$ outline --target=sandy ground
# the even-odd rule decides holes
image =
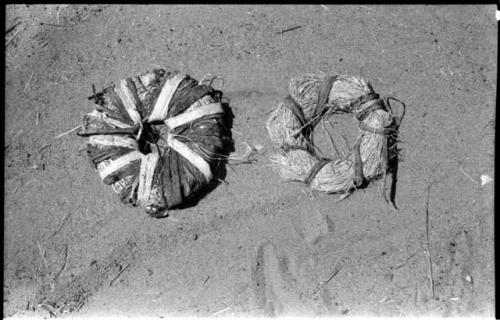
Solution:
[[[494,316],[493,182],[481,186],[480,175],[494,176],[494,121],[497,61],[497,25],[494,6],[182,6],[112,6],[8,5],[6,28],[19,24],[6,35],[5,105],[4,316],[116,315],[164,317],[175,315],[225,316],[320,315],[340,316],[467,315]],[[233,131],[237,153],[244,149],[244,142],[265,146],[256,163],[229,168],[225,181],[191,208],[172,211],[167,219],[151,219],[139,208],[125,208],[111,189],[103,184],[79,148],[87,141],[73,133],[55,141],[50,139],[80,124],[83,115],[94,108],[87,99],[94,83],[98,88],[158,66],[172,66],[200,80],[207,72],[225,78],[224,92],[235,115]],[[406,103],[407,111],[401,130],[404,162],[400,163],[397,200],[399,211],[392,210],[379,196],[379,181],[337,203],[338,196],[311,192],[303,183],[282,182],[268,162],[273,151],[264,125],[269,113],[286,94],[290,77],[318,71],[357,75],[369,80],[380,95],[394,95]],[[429,253],[425,250],[426,201],[429,182]],[[282,29],[301,27],[281,34]]]

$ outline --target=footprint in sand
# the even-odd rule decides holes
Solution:
[[[307,276],[314,267],[314,262],[310,254],[310,245],[315,245],[328,234],[334,232],[334,223],[328,216],[324,216],[318,209],[300,213],[294,222],[295,230],[303,241],[291,243],[283,243],[279,250],[275,245],[269,242],[264,243],[258,248],[256,261],[252,272],[255,294],[259,308],[263,310],[266,316],[299,316],[316,314],[325,308],[329,310],[328,303],[314,302],[312,285]]]
[[[311,244],[315,244],[319,242],[326,234],[333,232],[334,227],[334,223],[328,215],[324,215],[318,210],[313,210],[305,212],[301,212],[295,220],[294,226],[296,231],[302,239]]]
[[[261,245],[258,250],[255,267],[253,271],[254,285],[255,292],[257,299],[257,303],[261,309],[263,309],[266,316],[301,316],[315,313],[301,298],[295,287],[294,278],[294,268],[287,259],[279,259],[276,253],[275,246],[268,242]]]
[[[475,310],[474,292],[473,263],[474,259],[473,254],[474,252],[472,236],[468,230],[460,230],[448,245],[448,249],[450,258],[447,274],[447,282],[449,285],[445,294],[449,295],[453,298],[457,299],[461,303],[456,303],[452,298],[451,302],[449,296],[447,300],[446,314],[452,316],[458,314],[469,314]]]

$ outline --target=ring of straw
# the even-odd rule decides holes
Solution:
[[[395,205],[394,199],[399,151],[396,143],[400,141],[398,131],[405,112],[405,104],[393,97],[381,98],[372,88],[370,84],[359,78],[339,75],[309,75],[300,80],[292,81],[290,85],[290,93],[271,114],[266,124],[269,135],[278,153],[271,156],[271,161],[284,180],[302,181],[315,190],[331,193],[344,193],[343,199],[355,189],[366,186],[369,181],[383,177],[382,195],[387,202],[385,186],[387,172],[393,174],[393,182],[391,189],[391,202]],[[352,151],[347,155],[328,158],[319,155],[324,153],[312,142],[317,123],[337,113],[349,113],[357,120],[359,132]],[[390,103],[391,99],[402,104],[403,110],[401,116],[394,116]],[[343,97],[336,100],[331,97]],[[312,97],[318,97],[315,101]]]

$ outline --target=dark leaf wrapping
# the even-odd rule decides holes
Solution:
[[[119,121],[127,125],[127,128],[118,128],[108,121],[86,115],[79,135],[83,136],[112,134],[135,138],[140,129],[143,133],[138,141],[138,150],[145,154],[157,150],[160,158],[154,171],[151,196],[145,211],[154,216],[162,216],[158,212],[181,205],[194,196],[210,183],[198,168],[166,144],[167,129],[163,122],[149,123],[148,119],[166,81],[176,74],[160,68],[148,73],[126,79],[126,85],[138,102],[136,108],[143,121],[141,129],[139,125],[133,123],[114,85],[104,89],[92,97],[96,104],[96,110],[103,113],[110,119]],[[214,172],[223,159],[222,155],[227,145],[231,142],[230,133],[225,127],[225,113],[220,113],[204,117],[176,128],[172,132],[177,140],[183,143],[205,160]],[[199,85],[197,80],[187,76],[180,83],[170,102],[167,118],[176,116],[184,112],[195,103],[201,104],[220,102],[221,93],[206,85]],[[140,159],[129,163],[104,179],[104,184],[113,184],[122,202],[133,206],[137,205],[137,193],[141,163]],[[115,160],[137,149],[115,145],[107,146],[93,145],[89,143],[87,149],[88,156],[97,169],[100,162],[108,160]]]

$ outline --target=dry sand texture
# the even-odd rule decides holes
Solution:
[[[481,186],[480,175],[493,176],[497,51],[496,6],[333,6],[329,5],[219,6],[124,6],[10,5],[6,7],[6,40],[5,95],[4,316],[65,314],[88,315],[138,315],[158,317],[172,315],[228,316],[311,315],[494,315],[493,228],[493,182]],[[225,78],[224,91],[235,115],[233,133],[237,153],[245,151],[245,143],[264,146],[256,162],[229,167],[224,182],[191,208],[173,211],[168,219],[151,219],[140,209],[124,207],[110,188],[104,185],[79,148],[87,141],[73,133],[56,140],[50,139],[76,126],[93,107],[87,99],[93,83],[98,88],[157,66],[171,66],[200,79],[208,72]],[[269,164],[270,142],[264,125],[269,113],[287,93],[290,77],[318,71],[358,75],[372,82],[377,93],[396,96],[408,105],[401,131],[404,162],[400,162],[397,200],[399,212],[384,203],[375,183],[337,203],[338,195],[316,194],[300,183],[283,183]],[[426,234],[426,207],[428,211],[428,240]]]

